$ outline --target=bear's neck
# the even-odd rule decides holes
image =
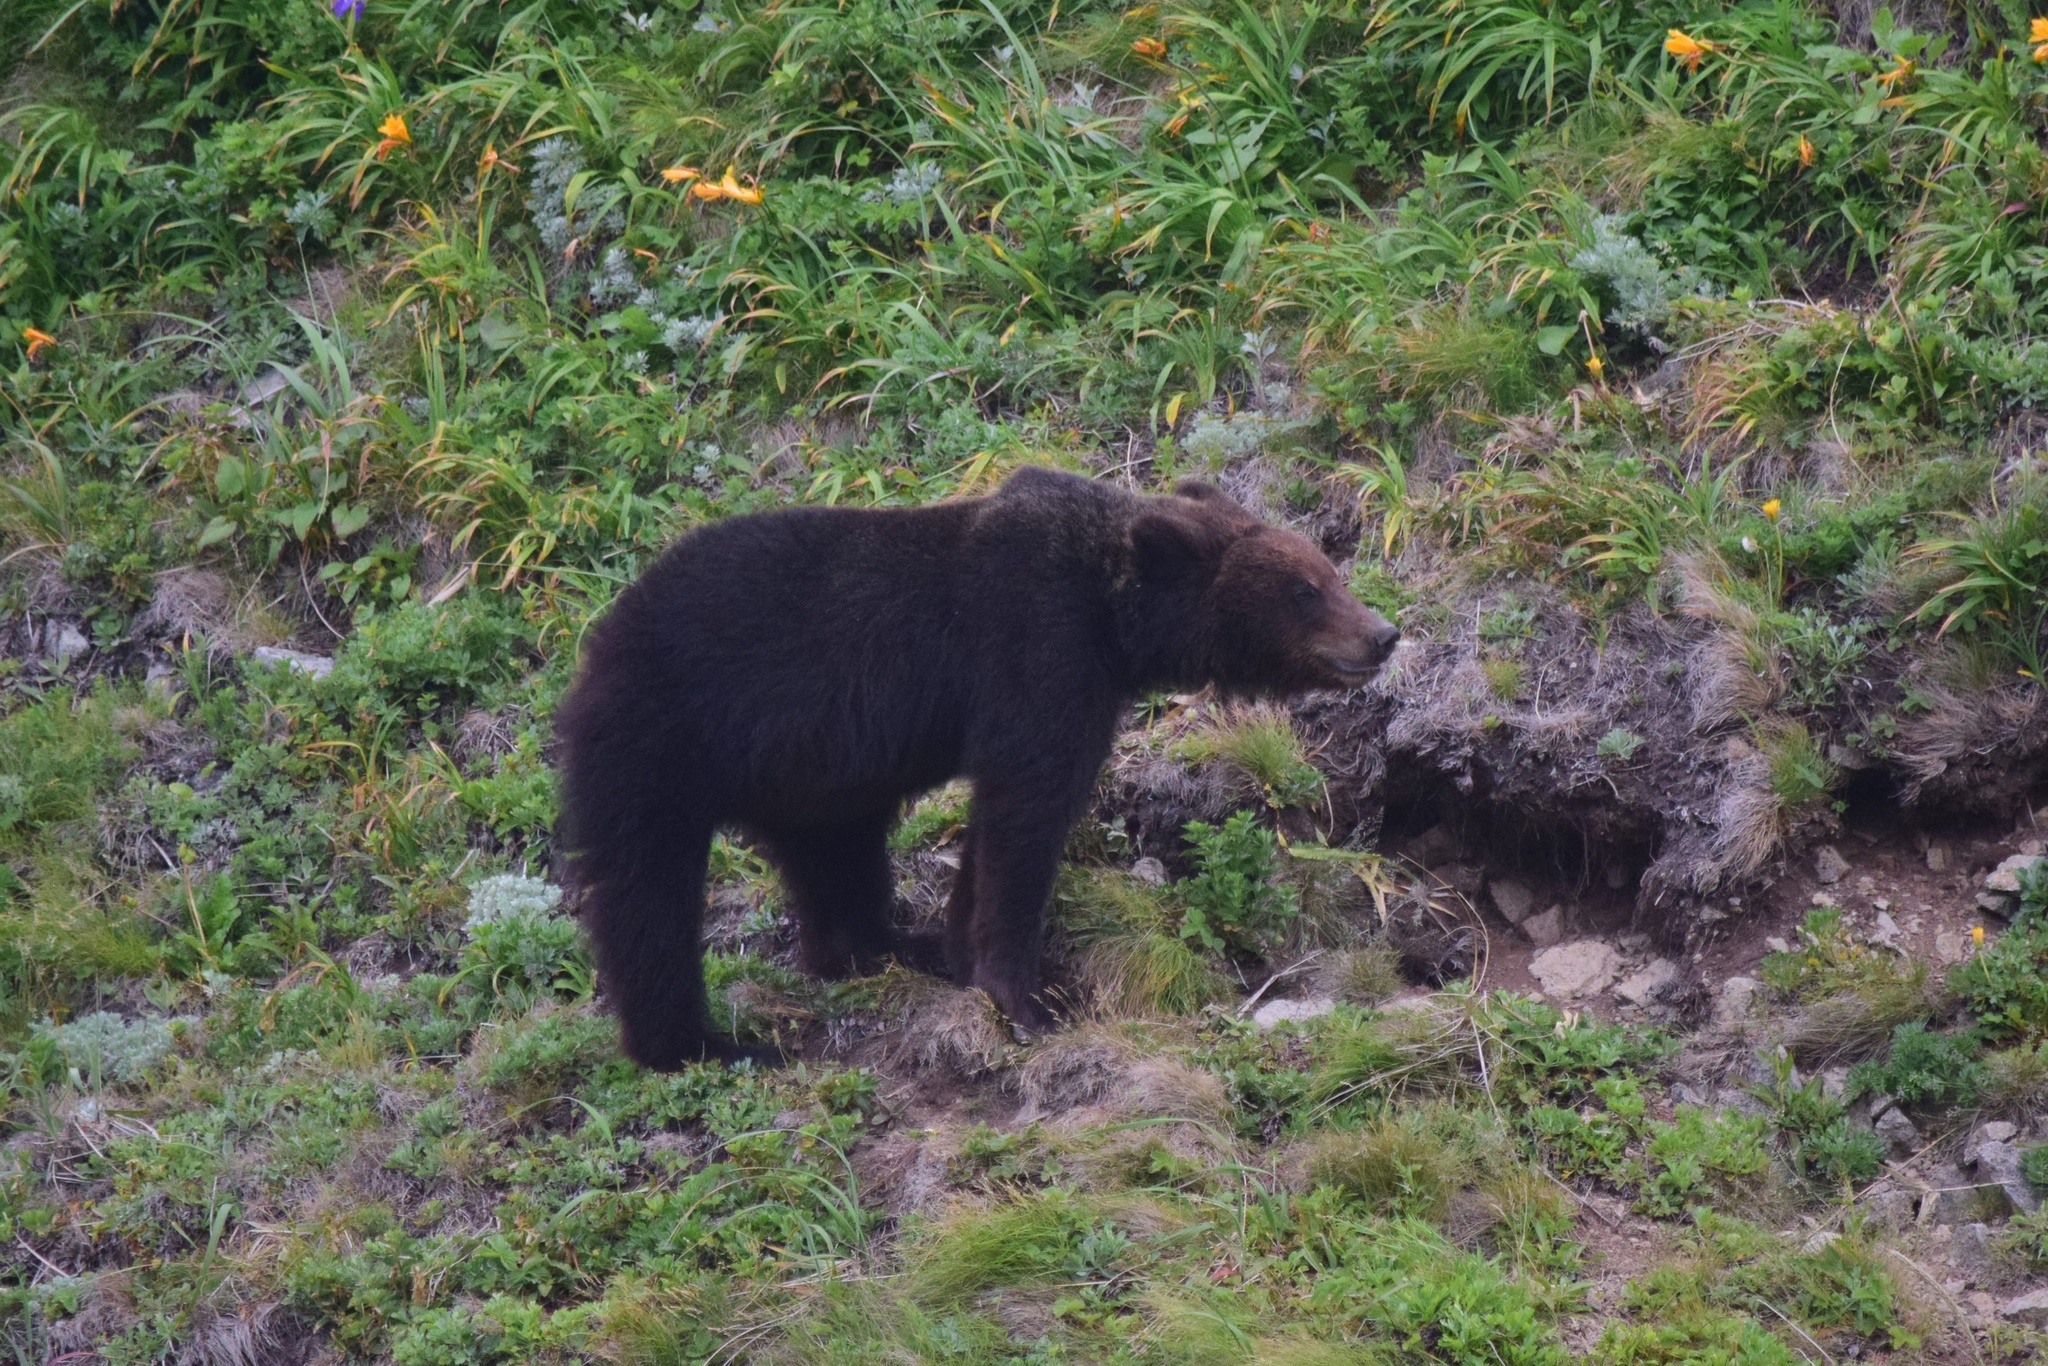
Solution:
[[[1117,591],[1114,612],[1126,690],[1134,697],[1172,687],[1197,688],[1210,682],[1212,649],[1198,591],[1145,588],[1131,583]]]

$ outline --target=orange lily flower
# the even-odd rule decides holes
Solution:
[[[720,182],[719,188],[725,198],[751,205],[759,205],[763,198],[762,190],[754,186],[743,186],[736,178],[736,167],[729,165]]]
[[[42,351],[57,344],[57,340],[54,336],[34,327],[25,327],[23,335],[28,344],[27,357],[32,362],[38,358]]]
[[[391,113],[377,126],[382,139],[376,146],[372,154],[380,161],[386,158],[392,150],[411,145],[412,140],[406,120],[401,114]]]
[[[478,170],[479,177],[494,169],[501,169],[516,176],[521,168],[503,159],[497,152],[494,145],[488,145],[479,163]]]
[[[1691,70],[1697,70],[1703,56],[1717,50],[1713,43],[1695,38],[1674,27],[1668,31],[1664,46],[1666,53]]]
[[[1879,84],[1889,90],[1897,83],[1912,74],[1916,68],[1915,63],[1909,60],[1900,58],[1892,69],[1879,74],[1876,78]]]
[[[703,173],[697,168],[683,163],[663,169],[660,174],[663,180],[670,184],[677,184],[699,179]]]
[[[1162,60],[1167,54],[1167,45],[1162,41],[1151,36],[1134,41],[1131,45],[1131,51],[1148,60]]]
[[[2036,17],[2030,21],[2029,41],[2035,44],[2032,55],[2033,60],[2037,63],[2048,62],[2048,18]]]
[[[1817,153],[1814,146],[1806,135],[1802,134],[1798,143],[1798,158],[1800,165],[1804,168],[1811,168],[1817,160]]]

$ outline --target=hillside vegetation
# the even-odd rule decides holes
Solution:
[[[1902,947],[1891,892],[1831,875],[1740,999],[1701,976],[1812,849],[1861,813],[1970,820],[1988,851],[2048,774],[2048,147],[2048,18],[2007,0],[1709,4],[1687,0],[965,1],[0,0],[0,1339],[21,1363],[947,1362],[1525,1366],[2040,1360],[2048,1177],[2048,878],[2023,859],[1994,894],[1949,885],[1952,963]],[[709,974],[722,1024],[789,1050],[791,1067],[645,1074],[620,1058],[550,843],[549,721],[588,621],[665,543],[701,522],[788,503],[909,504],[982,490],[1029,461],[1160,491],[1191,475],[1317,537],[1412,642],[1381,685],[1289,709],[1150,698],[1068,853],[1053,963],[1074,1026],[1027,1048],[975,997],[905,971],[828,987],[795,974],[773,869],[737,838],[714,851]],[[1484,988],[1524,921],[1503,870],[1560,888],[1557,925],[1628,924],[1667,974],[1628,1011]],[[966,798],[948,789],[912,809],[893,842],[909,914],[944,896]]]

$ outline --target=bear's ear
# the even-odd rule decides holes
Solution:
[[[1223,538],[1217,529],[1205,523],[1197,514],[1179,512],[1166,503],[1143,512],[1131,523],[1130,538],[1138,581],[1148,584],[1181,583],[1208,577],[1221,554]]]
[[[1229,499],[1222,491],[1212,484],[1195,480],[1184,480],[1177,484],[1173,491],[1174,496],[1196,502],[1210,502],[1229,503]]]

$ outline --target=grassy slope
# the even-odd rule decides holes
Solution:
[[[1130,878],[1123,825],[1084,829],[1061,901],[1066,972],[1098,1022],[1022,1053],[969,1000],[899,976],[825,990],[787,972],[772,872],[742,846],[720,853],[713,977],[736,1025],[803,1043],[813,1061],[784,1073],[645,1076],[617,1059],[580,944],[545,886],[554,795],[542,748],[582,623],[663,543],[698,521],[790,501],[915,502],[985,486],[1020,461],[1047,460],[1152,487],[1204,473],[1357,556],[1354,586],[1423,640],[1462,640],[1483,730],[1551,665],[1683,609],[1707,636],[1704,732],[1670,728],[1672,764],[1746,735],[1755,770],[1731,887],[1829,813],[1849,759],[2010,796],[2036,776],[2048,499],[2035,465],[2048,210],[2043,91],[2023,9],[1937,6],[1850,27],[1801,4],[1143,5],[462,5],[215,0],[94,6],[0,3],[0,360],[8,364],[0,502],[0,1040],[7,1062],[5,1338],[23,1361],[92,1348],[109,1362],[242,1360],[326,1351],[403,1363],[697,1360],[1779,1362],[1854,1349],[1904,1360],[2038,1351],[2010,1327],[1970,1339],[1849,1198],[1877,1168],[1866,1118],[1780,1074],[1757,1115],[1673,1107],[1663,1038],[1496,996],[1373,1015],[1393,972],[1364,889],[1405,892],[1371,855],[1275,849],[1324,786],[1284,716],[1194,734],[1162,704],[1154,749],[1257,814],[1203,833],[1167,889]],[[1942,993],[1828,923],[1773,969],[1780,1001],[1835,1011],[1923,1123],[2041,1109],[2048,936],[2019,929]],[[1348,1014],[1262,1034],[1209,1008],[1313,950]],[[957,800],[921,806],[899,842],[911,902],[938,894]],[[1627,764],[1646,737],[1617,723],[1582,761]],[[2002,1231],[2015,1266],[2048,1256],[2038,1221]],[[266,645],[334,658],[331,675],[257,660]],[[1655,1256],[1603,1234],[1620,1210]]]

